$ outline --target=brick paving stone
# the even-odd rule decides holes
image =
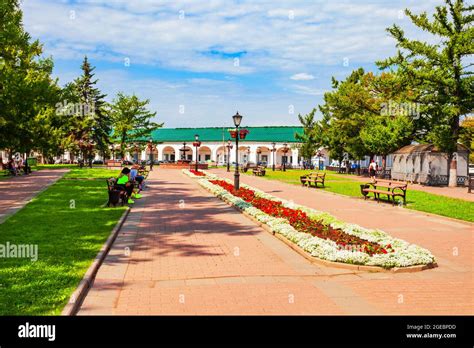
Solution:
[[[312,314],[473,314],[473,245],[473,225],[413,212],[400,208],[358,200],[259,178],[242,176],[241,181],[276,195],[316,209],[327,211],[344,220],[372,228],[380,228],[391,234],[430,249],[438,259],[439,268],[416,273],[379,273],[357,272],[313,264],[257,225],[201,188],[196,181],[185,176],[177,170],[154,170],[149,178],[149,184],[142,200],[137,201],[103,266],[99,270],[94,284],[82,305],[79,315],[111,314],[142,315],[164,314],[169,315],[208,315],[231,314],[243,315]],[[218,171],[225,177],[226,171]]]

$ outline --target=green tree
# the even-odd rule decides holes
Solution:
[[[370,152],[383,156],[384,160],[384,168],[385,170],[386,156],[401,147],[410,143],[412,137],[413,125],[410,119],[406,116],[391,117],[385,116],[381,116],[377,117],[372,117],[368,119],[364,127],[361,129],[360,134],[361,139],[364,145]]]
[[[103,155],[108,151],[108,146],[110,143],[110,136],[112,129],[111,119],[106,109],[107,105],[105,99],[106,95],[102,93],[96,86],[98,80],[94,79],[95,74],[93,72],[96,68],[91,66],[86,56],[81,67],[82,71],[82,75],[73,82],[65,87],[65,95],[69,97],[69,100],[63,100],[63,105],[60,110],[62,114],[71,116],[71,120],[67,124],[69,128],[66,143],[68,149],[74,153],[82,153],[84,160],[88,160],[90,166],[92,166],[93,151],[97,151]]]
[[[462,0],[445,0],[445,5],[436,7],[435,12],[431,21],[426,13],[414,14],[408,9],[404,10],[415,26],[435,37],[429,42],[407,38],[404,32],[399,26],[394,25],[386,30],[397,41],[398,55],[377,63],[382,68],[397,67],[398,71],[421,90],[419,102],[423,104],[423,113],[426,117],[429,125],[425,130],[426,140],[430,141],[449,154],[449,186],[455,186],[457,174],[456,164],[453,160],[460,134],[460,120],[461,116],[471,113],[474,106],[474,79],[472,69],[472,56],[474,52],[474,5],[468,5]]]
[[[141,101],[136,95],[128,96],[120,92],[114,100],[111,106],[109,113],[114,126],[114,134],[113,139],[115,142],[120,144],[120,149],[122,157],[124,156],[127,149],[127,144],[134,140],[138,140],[149,137],[152,131],[163,126],[163,123],[159,124],[152,121],[152,118],[156,117],[156,112],[149,111],[147,107],[150,101],[148,99]]]
[[[470,150],[470,154],[469,158],[471,163],[474,163],[474,116],[469,116],[471,117],[467,117],[461,122],[460,142]]]
[[[330,157],[336,160],[341,164],[344,158],[345,150],[345,139],[339,136],[337,128],[332,122],[331,115],[327,108],[327,105],[322,105],[319,107],[323,115],[322,119],[319,123],[321,138],[322,145],[328,148]]]
[[[315,119],[316,107],[311,112],[303,116],[299,114],[298,118],[303,128],[303,134],[295,133],[295,137],[300,143],[301,141],[300,153],[303,158],[310,161],[322,143],[321,134],[321,129],[318,123]]]
[[[54,105],[57,91],[56,81],[52,80],[51,75],[53,67],[52,59],[42,59],[42,47],[39,41],[32,41],[30,35],[24,30],[22,20],[22,13],[17,0],[5,0],[0,3],[0,147],[9,150],[10,156],[14,152],[28,153],[35,148],[35,143],[40,139],[36,131],[38,127],[37,122],[42,122],[36,116],[46,108]]]
[[[350,158],[359,159],[366,155],[367,151],[360,137],[360,130],[364,127],[367,117],[367,113],[377,113],[372,104],[370,92],[364,84],[364,70],[361,68],[354,71],[343,81],[337,81],[334,77],[332,82],[333,90],[324,94],[324,104],[319,107],[323,115],[323,124],[322,128],[325,135],[324,142],[329,149],[332,157],[341,162],[346,153]]]

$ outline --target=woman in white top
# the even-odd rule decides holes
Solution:
[[[373,160],[371,160],[371,163],[369,165],[369,175],[373,182],[374,181],[375,181],[377,166],[376,162]]]

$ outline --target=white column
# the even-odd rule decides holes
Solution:
[[[181,159],[181,156],[182,152],[178,150],[183,147],[182,146],[182,144],[176,144],[172,145],[173,148],[175,153],[174,154],[174,160],[177,161]],[[170,155],[170,161],[171,159],[171,153]]]
[[[294,149],[290,151],[292,152],[292,166],[297,166],[299,165],[298,161],[299,151],[298,149]]]
[[[159,148],[159,147],[157,148],[158,154],[158,161],[163,161],[163,147]]]
[[[217,163],[218,157],[217,159],[217,155],[218,149],[220,145],[209,145],[209,147],[211,150],[211,160]]]

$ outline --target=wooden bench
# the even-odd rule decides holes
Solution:
[[[107,159],[106,164],[108,168],[113,167],[111,168],[116,167],[121,167],[122,165],[121,161],[112,160],[108,160]]]
[[[403,197],[403,204],[406,204],[406,197],[407,185],[406,183],[398,182],[387,180],[377,179],[376,181],[367,183],[361,185],[361,192],[365,199],[368,199],[369,193],[373,193],[375,200],[380,201],[380,194],[387,195],[389,202],[391,198],[394,206],[396,202],[395,197]]]
[[[311,187],[311,184],[314,184],[314,187],[318,187],[318,183],[322,183],[322,187],[324,187],[326,173],[323,173],[313,172],[303,176],[300,176],[300,180],[303,186]]]
[[[253,171],[253,175],[260,176],[265,176],[266,172],[266,171],[265,167],[258,166],[258,167],[253,168],[252,173]]]
[[[115,187],[117,179],[115,178],[108,178],[110,179],[106,179],[108,190],[108,199],[107,206],[110,207],[110,205],[114,205],[114,207],[120,202],[123,207],[126,203],[127,205],[128,199],[127,192],[123,190],[118,189]]]
[[[244,173],[247,172],[250,167],[250,165],[248,164],[246,164],[240,167],[240,171]]]

